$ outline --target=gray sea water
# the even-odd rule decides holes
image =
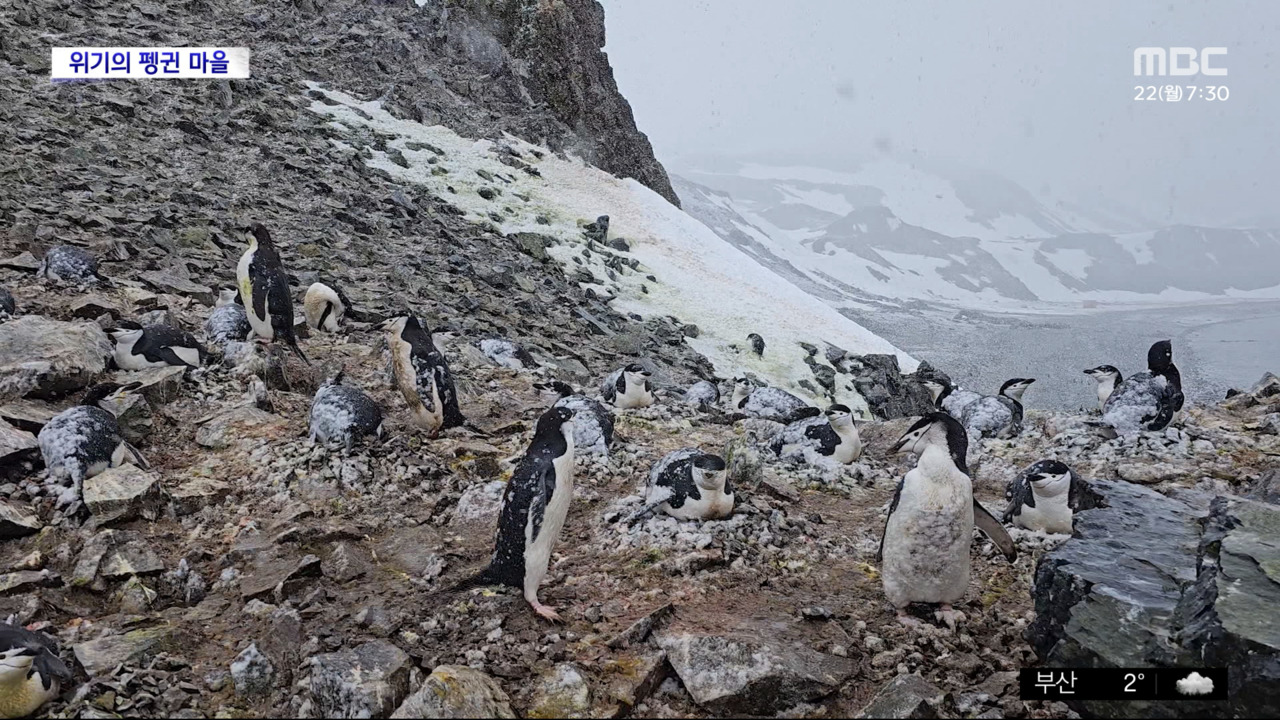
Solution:
[[[1081,371],[1104,363],[1116,366],[1126,376],[1146,369],[1146,350],[1156,340],[1169,339],[1173,342],[1174,359],[1183,377],[1184,391],[1191,402],[1220,400],[1229,387],[1248,388],[1268,370],[1280,374],[1280,302],[1265,301],[1134,310],[1096,311],[1067,315],[1011,315],[937,309],[859,313],[853,318],[921,360],[928,360],[951,375],[959,385],[992,394],[1010,377],[1033,377],[1037,379],[1023,398],[1029,408],[1074,409],[1096,407],[1095,383]]]

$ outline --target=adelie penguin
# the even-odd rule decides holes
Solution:
[[[366,436],[381,437],[383,433],[383,418],[380,408],[371,398],[359,389],[343,385],[344,371],[339,371],[334,377],[328,380],[317,390],[310,410],[310,439],[322,443],[341,442],[349,452],[357,441]]]
[[[1101,423],[1120,435],[1132,435],[1144,430],[1158,431],[1166,428],[1183,405],[1184,399],[1179,371],[1172,361],[1171,341],[1165,340],[1154,343],[1148,351],[1148,371],[1135,374],[1119,384],[1104,404]]]
[[[643,408],[652,405],[655,400],[649,381],[651,373],[638,363],[630,363],[625,367],[610,374],[601,385],[601,394],[605,401],[620,409]]]
[[[120,369],[133,371],[159,367],[174,366],[196,368],[201,366],[207,354],[205,348],[189,332],[166,325],[151,325],[144,327],[133,322],[121,321],[116,328],[109,330],[115,345],[113,355],[116,364]]]
[[[305,294],[303,306],[307,325],[310,329],[334,333],[338,332],[341,320],[351,313],[351,305],[349,301],[338,287],[320,282],[316,282],[309,286]]]
[[[80,286],[98,286],[107,280],[99,274],[97,259],[83,249],[67,245],[60,245],[51,248],[46,252],[37,270],[37,275],[48,280]]]
[[[385,321],[381,327],[387,331],[388,349],[390,353],[393,382],[409,406],[415,423],[433,437],[443,430],[464,425],[465,419],[460,411],[452,374],[446,360],[434,344],[431,333],[426,330],[415,316],[400,316]]]
[[[733,394],[729,402],[729,411],[782,423],[791,423],[806,418],[819,416],[821,412],[797,397],[781,389],[770,387],[755,388],[747,378],[737,378],[735,382]]]
[[[1021,433],[1024,413],[1021,400],[1025,390],[1036,380],[1028,378],[1015,378],[1004,382],[997,396],[986,396],[965,405],[960,419],[971,439],[993,437],[1005,439],[1013,437]]]
[[[491,584],[500,584],[520,588],[526,601],[538,615],[552,621],[561,620],[555,610],[541,603],[538,597],[539,587],[546,574],[553,546],[561,532],[567,515],[573,490],[574,450],[572,412],[564,407],[553,407],[539,418],[531,444],[507,484],[499,517],[494,553],[489,565],[477,575],[454,586],[455,590]]]
[[[890,453],[907,451],[918,455],[917,465],[901,479],[891,502],[878,555],[885,594],[896,610],[899,621],[907,625],[918,622],[905,613],[911,603],[939,604],[935,617],[952,628],[964,616],[951,605],[963,599],[969,583],[972,529],[975,525],[987,535],[1011,562],[1016,558],[1016,548],[1004,527],[975,500],[966,462],[968,438],[961,424],[946,413],[934,412],[915,423],[891,449]]]
[[[1100,365],[1100,366],[1083,371],[1097,382],[1097,387],[1096,391],[1100,410],[1104,408],[1107,401],[1116,388],[1123,380],[1121,373],[1118,369],[1110,365]]]
[[[680,520],[704,520],[723,519],[732,514],[735,501],[734,491],[727,477],[726,464],[721,457],[706,453],[696,448],[684,448],[667,454],[652,467],[649,476],[644,507],[627,520],[628,525],[635,523],[656,509]]]
[[[1029,530],[1057,534],[1072,534],[1074,511],[1096,507],[1096,497],[1089,485],[1062,462],[1053,459],[1039,460],[1027,468],[1016,478],[1010,482],[1006,490],[1007,508],[1001,520]]]
[[[607,457],[609,449],[614,437],[614,423],[612,413],[600,402],[574,392],[571,386],[561,381],[553,381],[546,383],[536,383],[534,387],[546,394],[555,407],[564,407],[575,413],[573,422],[575,453],[587,454]]]
[[[72,680],[73,676],[67,665],[58,657],[56,644],[46,636],[9,623],[0,623],[0,718],[20,718],[30,716],[45,704],[59,695],[64,684]]]
[[[787,459],[804,460],[806,451],[810,451],[841,464],[850,464],[861,455],[863,445],[849,408],[841,404],[834,404],[821,416],[803,419],[787,426],[772,439],[770,446],[775,455]]]
[[[238,288],[253,334],[265,342],[281,339],[307,364],[311,364],[298,345],[294,327],[294,309],[288,278],[283,268],[279,254],[266,228],[258,223],[245,230],[245,238],[250,246],[242,256],[237,267]]]
[[[98,405],[101,401],[118,396],[138,387],[137,383],[126,386],[108,383],[93,386],[87,390],[80,404],[55,415],[40,431],[37,438],[45,464],[51,478],[69,478],[73,485],[59,500],[60,506],[81,499],[84,480],[128,461],[145,469],[148,465],[139,451],[123,439],[115,416]]]

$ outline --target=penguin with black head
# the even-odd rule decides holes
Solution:
[[[114,341],[113,359],[120,369],[133,371],[168,366],[199,368],[208,354],[206,349],[189,333],[179,328],[166,325],[155,325],[143,326],[133,321],[120,321],[115,328],[108,330]]]
[[[388,349],[390,353],[393,382],[410,408],[415,423],[433,437],[443,430],[464,425],[465,421],[459,407],[453,376],[443,354],[434,343],[431,332],[425,329],[416,316],[406,314],[386,320],[381,326],[387,333]]]
[[[30,716],[45,704],[59,695],[64,684],[71,682],[73,675],[67,665],[58,656],[56,643],[44,634],[31,631],[10,622],[0,623],[0,718],[18,718]]]
[[[1097,382],[1096,392],[1099,403],[1099,410],[1103,409],[1111,395],[1124,379],[1118,369],[1110,365],[1101,365],[1096,367],[1083,371]]]
[[[641,408],[651,406],[655,400],[649,380],[651,373],[640,364],[633,362],[609,375],[601,386],[601,393],[605,401],[620,409]]]
[[[1157,431],[1165,429],[1183,407],[1184,399],[1179,371],[1172,361],[1171,340],[1162,340],[1153,344],[1148,350],[1148,371],[1135,374],[1121,382],[1108,398],[1103,407],[1102,423],[1118,435],[1134,435],[1144,430]]]
[[[683,448],[667,454],[651,468],[644,507],[627,520],[628,524],[633,524],[657,509],[680,520],[707,520],[722,519],[731,515],[735,502],[734,490],[727,477],[726,464],[722,457],[694,448]]]
[[[499,518],[493,555],[489,565],[477,575],[454,586],[455,591],[484,585],[499,584],[520,588],[526,601],[539,616],[554,622],[560,621],[559,613],[539,601],[538,589],[547,572],[552,549],[562,530],[573,492],[574,447],[573,412],[563,407],[552,407],[539,418],[532,441],[507,485]]]
[[[257,223],[244,230],[244,237],[249,246],[242,256],[237,267],[238,288],[253,334],[266,342],[281,338],[306,364],[310,364],[298,345],[294,327],[294,309],[288,278],[283,267],[279,253],[264,225]]]

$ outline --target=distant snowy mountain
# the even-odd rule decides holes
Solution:
[[[673,182],[686,210],[726,239],[805,290],[833,304],[919,300],[972,307],[1019,308],[1029,303],[1134,303],[1280,297],[1280,231],[1177,226],[1151,229],[1149,222],[1121,208],[1100,204],[1093,207],[1043,201],[1009,180],[993,174],[953,168],[943,170],[881,157],[839,171],[816,167],[724,162],[706,163],[678,173]]]

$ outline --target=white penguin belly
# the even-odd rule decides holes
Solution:
[[[167,366],[167,363],[161,362],[154,362],[147,360],[143,355],[135,355],[132,351],[132,345],[125,347],[126,346],[117,345],[114,351],[113,356],[117,366],[123,370],[136,371],[150,368]]]
[[[700,519],[720,519],[730,516],[734,505],[734,495],[716,491],[700,489],[701,499],[686,498],[680,508],[674,508],[668,503],[664,503],[659,507],[662,511],[671,516],[681,520]]]
[[[1024,505],[1020,514],[1015,517],[1016,524],[1027,529],[1055,534],[1071,534],[1073,530],[1072,518],[1073,514],[1065,502],[1051,504],[1041,501],[1037,501],[1037,507],[1033,508]]]
[[[247,318],[253,334],[270,341],[274,336],[274,330],[271,325],[267,303],[264,303],[264,317],[257,317],[253,304],[253,289],[249,271],[252,258],[251,252],[246,252],[241,258],[237,268],[237,276],[242,302],[245,308]]]
[[[569,451],[553,461],[557,482],[551,498],[544,512],[538,536],[533,538],[533,517],[531,513],[525,529],[525,563],[524,594],[527,599],[533,600],[548,568],[552,548],[563,528],[573,491],[573,449],[571,445]]]
[[[0,683],[0,718],[19,718],[31,715],[48,701],[57,695],[60,689],[58,680],[53,680],[48,691],[44,688],[42,675],[37,671],[28,678],[25,673],[8,672]]]
[[[616,407],[623,409],[629,409],[646,407],[652,405],[654,399],[651,392],[647,390],[641,385],[634,385],[628,382],[625,388],[625,392],[617,396],[614,403]]]
[[[886,596],[895,607],[904,607],[912,602],[933,603],[952,603],[964,597],[969,582],[973,514],[971,488],[967,477],[932,481],[926,480],[918,468],[908,473],[898,505],[887,523],[882,566],[882,577]]]
[[[391,353],[395,381],[412,413],[415,423],[429,432],[435,432],[443,425],[443,410],[437,383],[431,382],[431,395],[432,407],[428,409],[420,396],[421,389],[418,385],[417,378],[411,358],[411,346],[407,343],[397,341]]]
[[[842,436],[840,444],[836,446],[833,453],[833,457],[835,461],[841,464],[849,464],[859,457],[862,447],[861,442],[859,437],[848,438]]]

